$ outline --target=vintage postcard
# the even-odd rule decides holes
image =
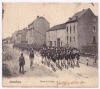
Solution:
[[[98,32],[98,3],[66,3],[49,3],[17,2],[3,2],[2,5],[2,39],[2,86],[5,87],[64,87],[68,88],[77,87],[83,88],[84,87],[94,88],[98,87]]]

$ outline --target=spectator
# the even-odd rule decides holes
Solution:
[[[20,58],[19,56],[19,61],[20,71],[19,72],[24,74],[24,70],[25,60],[22,52]],[[22,72],[21,70],[22,68]]]

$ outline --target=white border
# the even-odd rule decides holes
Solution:
[[[1,14],[0,19],[0,24],[1,22],[0,29],[0,38],[1,36],[0,41],[0,71],[1,69],[0,74],[0,89],[4,88],[2,86],[2,2],[98,2],[98,4],[100,4],[100,1],[98,0],[3,0],[1,1],[0,2],[0,16]],[[99,84],[98,82],[99,86],[98,88],[90,88],[93,89],[100,89],[100,76],[99,78]],[[98,33],[99,35],[100,33],[100,29],[98,29]],[[100,69],[100,60],[99,63],[99,68],[97,69]],[[100,45],[97,46],[99,46],[98,50],[100,50]],[[100,28],[100,24],[98,22],[98,24]],[[100,37],[98,34],[98,38],[100,38]],[[100,6],[99,5],[99,10],[100,10]],[[97,41],[100,42],[100,39]],[[98,70],[99,71],[99,75],[100,75],[100,71]],[[100,11],[99,14],[98,17],[100,15]],[[99,56],[98,60],[100,57],[100,55],[99,55]],[[8,89],[10,88],[6,88],[4,89]],[[22,89],[27,89],[25,88],[24,88]],[[73,88],[72,88],[70,89],[75,89]],[[88,88],[87,88],[85,89],[90,89]],[[99,21],[100,23],[100,18]],[[16,87],[15,89],[17,89]],[[21,89],[20,87],[19,89]],[[82,87],[81,89],[83,89]],[[42,89],[43,89],[43,88],[42,87]],[[69,88],[68,87],[68,89],[69,89]],[[77,89],[77,88],[76,87],[76,89]],[[98,54],[100,54],[99,53]]]
[[[98,2],[98,0],[2,0],[2,2]]]

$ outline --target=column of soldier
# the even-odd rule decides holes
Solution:
[[[59,68],[61,70],[64,68],[68,69],[70,67],[74,68],[75,66],[80,67],[79,62],[80,57],[80,53],[79,50],[74,49],[76,48],[65,48],[61,47],[59,48],[51,47],[53,48],[49,47],[45,47],[41,49],[40,53],[42,57],[42,62],[41,60],[42,64],[47,65],[47,66],[52,68],[54,72],[55,70],[56,72],[56,68]],[[75,61],[76,58],[76,63]]]

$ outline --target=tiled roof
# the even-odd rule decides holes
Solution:
[[[67,28],[66,27],[66,23],[61,24],[57,25],[56,25],[49,29],[48,31],[59,30]]]
[[[28,25],[31,25],[32,24],[39,19],[44,19],[49,23],[45,18],[41,16],[37,16],[37,18]]]
[[[70,18],[69,19],[67,22],[77,21],[81,16],[85,14],[85,12],[89,10],[89,8],[87,9],[83,9],[82,11],[78,12],[75,14]]]
[[[62,24],[56,25],[49,29],[48,31],[58,30],[65,29],[66,28],[66,24],[69,24],[67,23],[78,21],[78,20],[81,16],[85,14],[85,12],[89,10],[89,8],[87,9],[85,9],[79,12],[78,12],[75,14],[70,18],[69,19],[67,22]]]

